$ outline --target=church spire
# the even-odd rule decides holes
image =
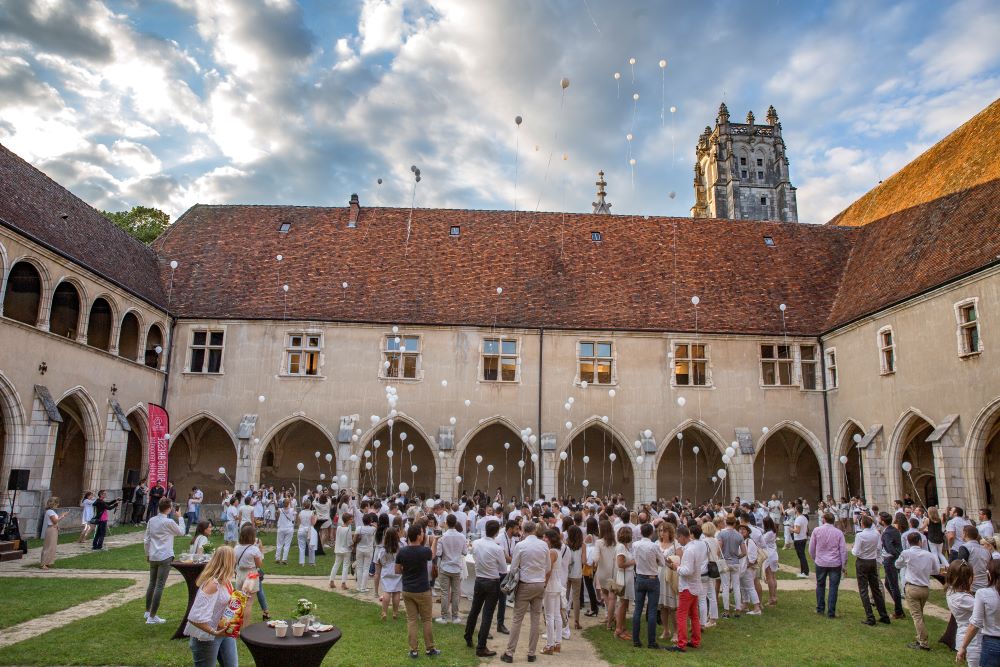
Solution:
[[[598,181],[595,182],[598,188],[597,193],[597,201],[592,203],[593,209],[593,213],[598,214],[610,214],[611,203],[606,201],[606,192],[605,188],[607,184],[604,178],[604,173],[603,170],[598,172]]]

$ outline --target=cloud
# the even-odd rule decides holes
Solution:
[[[91,2],[57,2],[50,0],[34,2],[23,2],[15,0],[0,4],[0,34],[19,37],[41,50],[71,57],[103,62],[111,60],[113,53],[111,40],[103,31],[109,17],[109,12],[102,4]]]
[[[404,4],[402,0],[365,0],[361,13],[358,29],[361,40],[361,54],[366,55],[385,50],[394,51],[398,49],[402,43],[404,34],[404,24],[403,20]]]

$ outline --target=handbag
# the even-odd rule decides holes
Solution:
[[[721,575],[717,561],[709,560],[707,564],[707,574],[709,578],[714,579],[720,579]]]
[[[616,565],[613,577],[609,584],[609,590],[618,597],[625,592],[625,574],[624,570]]]
[[[502,580],[500,586],[502,592],[509,598],[515,596],[519,582],[519,566],[518,568],[509,570]]]

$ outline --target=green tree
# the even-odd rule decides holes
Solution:
[[[136,206],[128,211],[102,211],[103,215],[136,239],[144,243],[149,244],[159,236],[169,225],[169,215],[155,208],[140,206]]]

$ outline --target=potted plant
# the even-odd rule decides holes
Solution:
[[[294,615],[298,618],[299,622],[304,623],[308,627],[311,625],[315,617],[314,613],[318,606],[317,604],[304,598],[297,599]]]

